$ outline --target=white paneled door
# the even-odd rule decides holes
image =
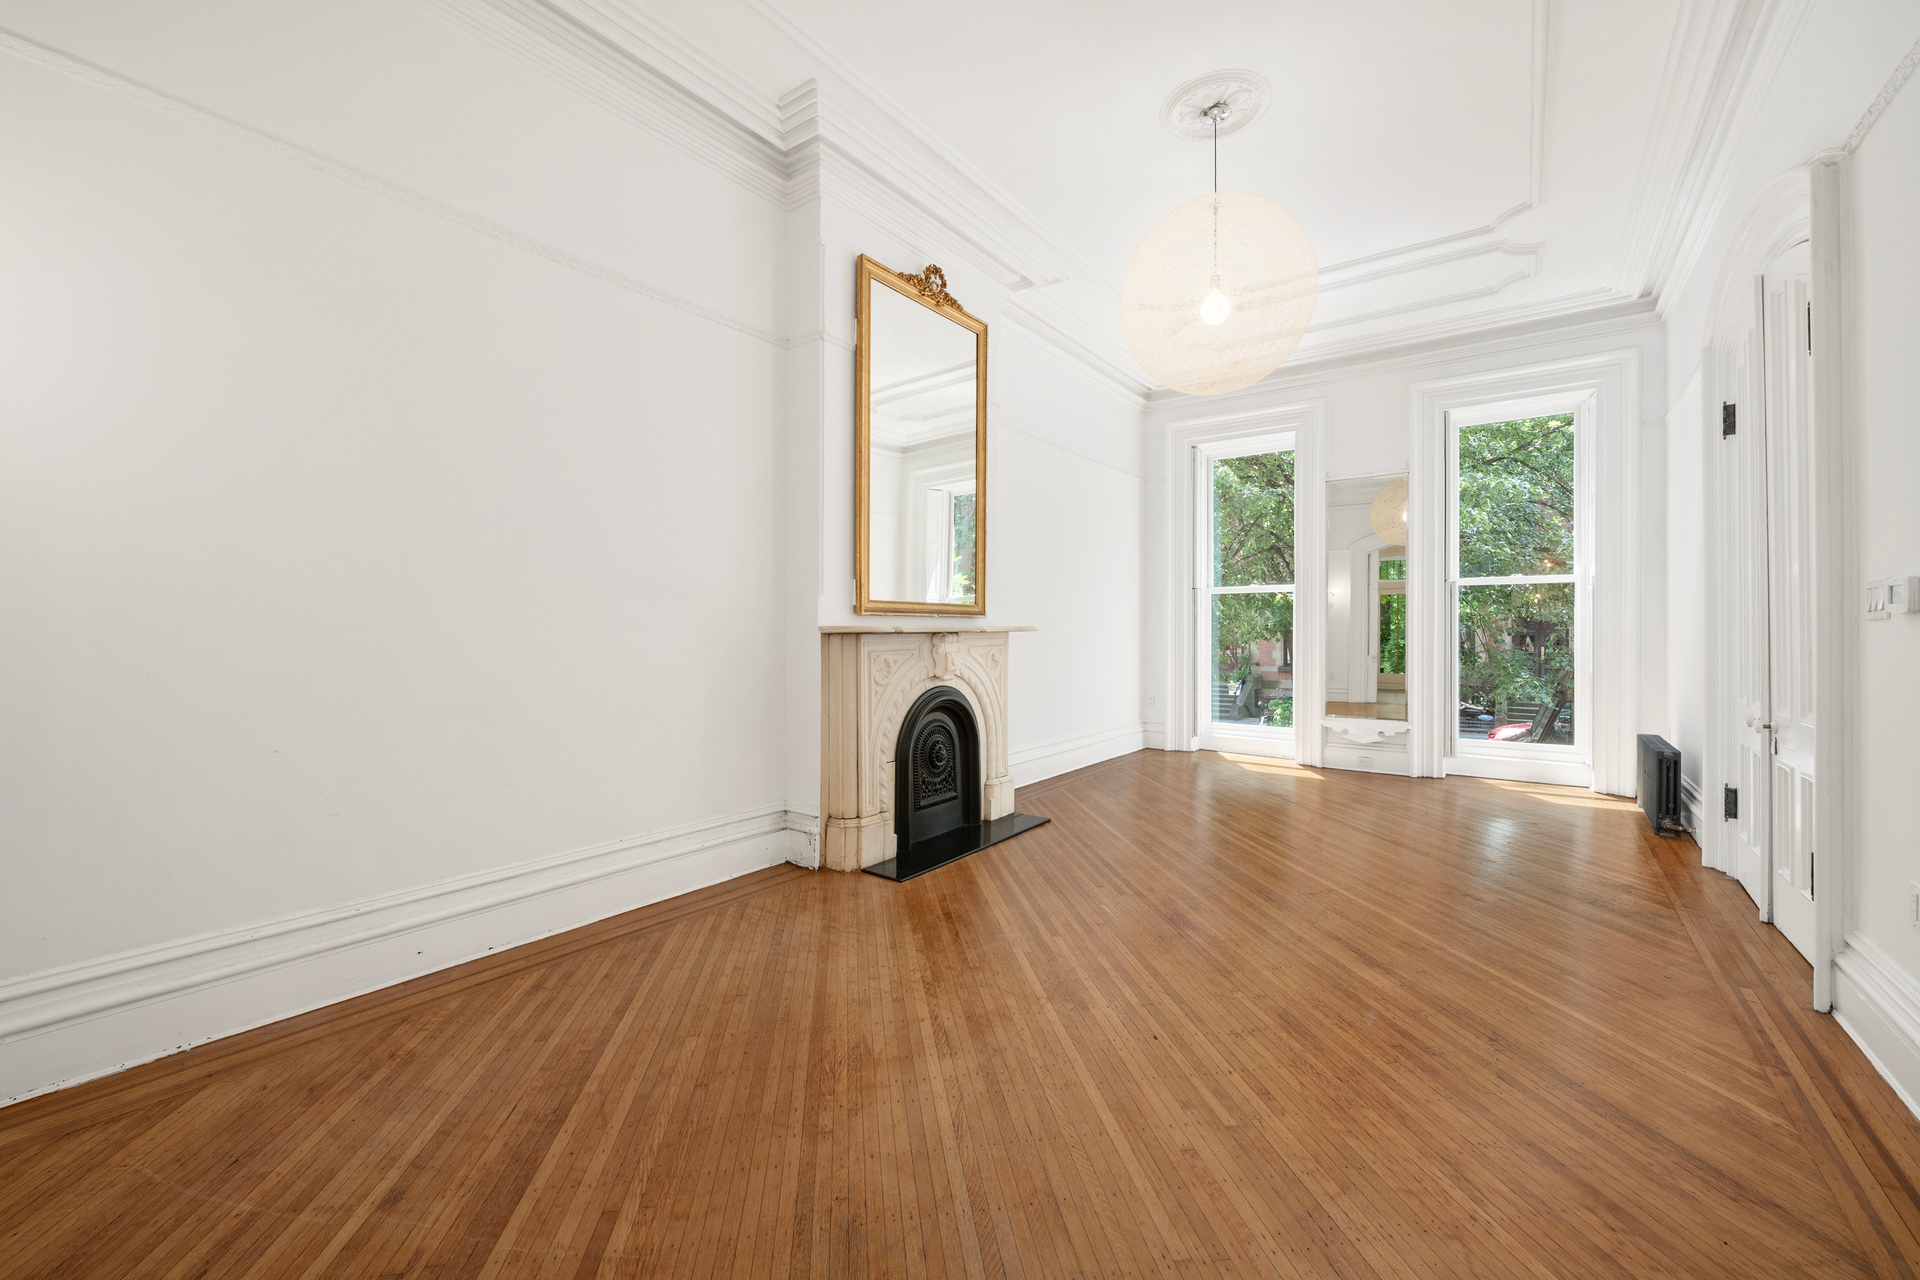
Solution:
[[[1719,563],[1727,570],[1719,590],[1726,643],[1728,794],[1723,797],[1734,870],[1760,910],[1811,960],[1814,950],[1813,814],[1816,797],[1814,754],[1812,391],[1810,254],[1805,241],[1781,254],[1755,284],[1754,326],[1735,350],[1720,353],[1726,389],[1740,398],[1723,411],[1720,457]]]
[[[1814,954],[1813,807],[1815,803],[1814,736],[1813,446],[1811,262],[1809,246],[1804,242],[1778,258],[1763,280],[1765,438],[1767,455],[1768,626],[1769,680],[1766,721],[1769,726],[1768,842],[1773,921],[1810,961]]]

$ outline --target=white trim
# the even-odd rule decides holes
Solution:
[[[1225,412],[1214,411],[1171,421],[1164,435],[1162,465],[1168,501],[1167,564],[1168,664],[1162,676],[1166,710],[1163,750],[1198,750],[1203,710],[1197,695],[1197,574],[1195,450],[1202,446],[1293,433],[1295,457],[1295,725],[1318,725],[1325,708],[1326,549],[1324,401],[1313,400]],[[1295,734],[1301,764],[1316,765],[1320,762],[1320,734]],[[1185,407],[1214,409],[1212,403],[1187,397]]]
[[[1487,754],[1472,753],[1456,755],[1445,759],[1445,775],[1592,788],[1593,769],[1583,761],[1560,758],[1525,757],[1495,758]]]
[[[1682,773],[1681,780],[1681,823],[1693,835],[1697,843],[1701,843],[1700,838],[1702,827],[1708,825],[1703,822],[1704,811],[1702,791],[1698,785]],[[1703,844],[1703,862],[1706,857]]]
[[[1815,889],[1813,941],[1813,1002],[1815,1009],[1830,1010],[1834,999],[1834,960],[1844,938],[1857,848],[1854,816],[1860,811],[1854,764],[1857,715],[1854,667],[1846,658],[1861,653],[1853,585],[1859,581],[1853,399],[1855,384],[1849,289],[1852,163],[1850,153],[1835,151],[1816,156],[1809,167],[1809,224],[1813,323],[1809,337],[1814,363],[1812,457],[1814,512],[1810,566],[1814,580],[1815,805],[1811,875]]]
[[[1631,201],[1629,223],[1615,279],[1621,293],[1657,298],[1663,310],[1672,292],[1667,285],[1686,278],[1717,223],[1719,210],[1733,181],[1747,132],[1760,114],[1759,107],[1811,11],[1813,0],[1691,0],[1680,9],[1669,45],[1652,124]]]
[[[1893,71],[1879,93],[1856,124],[1842,148],[1849,156],[1857,150],[1878,120],[1920,64],[1920,38],[1914,44]]]
[[[1920,1119],[1920,1035],[1920,985],[1893,960],[1866,938],[1852,935],[1834,959],[1835,985],[1832,1014],[1908,1108]]]
[[[1635,723],[1638,705],[1638,453],[1640,429],[1639,351],[1629,348],[1543,364],[1418,383],[1411,388],[1408,562],[1408,621],[1409,765],[1413,776],[1437,777],[1455,771],[1448,763],[1455,735],[1451,571],[1451,413],[1498,405],[1503,409],[1591,398],[1590,487],[1583,487],[1582,538],[1591,538],[1587,573],[1590,652],[1585,661],[1593,789],[1628,796],[1636,791]]]
[[[1010,750],[1008,756],[1010,774],[1016,788],[1141,750],[1149,746],[1149,738],[1160,730],[1161,726],[1139,722],[1091,732],[1055,737]]]
[[[1231,726],[1210,725],[1194,738],[1196,750],[1293,760],[1297,760],[1301,737],[1292,729],[1262,729]]]
[[[807,814],[769,806],[235,929],[202,935],[0,982],[0,1105],[76,1083],[579,926],[787,860],[811,862],[813,818]]]

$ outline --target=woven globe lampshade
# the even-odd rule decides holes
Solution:
[[[1390,482],[1379,491],[1370,506],[1369,522],[1373,532],[1391,546],[1404,546],[1407,541],[1409,488],[1405,480],[1399,479]]]
[[[1298,220],[1283,206],[1256,194],[1229,191],[1206,194],[1178,207],[1153,227],[1136,249],[1122,286],[1122,330],[1135,357],[1152,376],[1170,388],[1197,395],[1216,395],[1251,385],[1279,366],[1295,349],[1313,317],[1318,291],[1318,268],[1312,243]]]

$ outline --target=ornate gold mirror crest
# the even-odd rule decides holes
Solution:
[[[895,272],[862,254],[857,261],[855,568],[857,613],[892,615],[981,615],[985,614],[987,325],[959,306],[940,267],[930,264],[918,274]]]

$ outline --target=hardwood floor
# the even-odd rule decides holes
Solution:
[[[1807,1010],[1807,966],[1688,842],[1655,839],[1631,805],[1541,786],[1313,773],[1281,762],[1145,752],[1021,791],[1020,804],[1052,824],[910,883],[778,868],[0,1112],[0,1273],[9,1276],[1570,1276],[1913,1276],[1920,1268],[1920,1128],[1833,1021]]]

